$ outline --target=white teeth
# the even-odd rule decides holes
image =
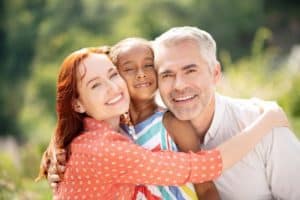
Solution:
[[[187,97],[182,97],[174,98],[175,101],[184,101],[192,98],[195,96],[185,96]]]
[[[144,83],[136,85],[136,88],[145,87],[151,86],[150,85],[150,83]]]
[[[121,93],[120,95],[119,95],[111,100],[106,103],[108,104],[113,104],[119,101],[122,97]]]

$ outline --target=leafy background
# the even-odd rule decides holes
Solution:
[[[297,0],[217,0],[154,0],[150,1],[112,0],[108,1],[100,0],[80,0],[70,1],[48,0],[2,0],[0,4],[0,154],[0,199],[51,199],[51,192],[45,180],[36,184],[33,180],[37,175],[41,154],[47,145],[54,130],[56,118],[55,109],[55,86],[58,69],[64,57],[72,51],[86,46],[111,45],[126,37],[137,36],[152,39],[168,29],[175,26],[190,25],[199,27],[211,33],[218,43],[218,55],[223,67],[223,80],[218,89],[220,93],[237,97],[250,97],[254,96],[270,100],[276,100],[286,111],[292,124],[294,132],[300,137],[300,6]]]

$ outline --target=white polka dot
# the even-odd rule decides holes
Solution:
[[[141,168],[145,167],[144,166],[141,162],[138,166]]]

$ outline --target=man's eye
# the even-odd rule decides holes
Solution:
[[[162,77],[160,78],[164,78],[162,79],[167,78],[173,77],[172,76],[172,74],[164,74],[160,76]]]
[[[194,69],[190,69],[186,71],[186,74],[188,74],[196,72],[196,70]]]

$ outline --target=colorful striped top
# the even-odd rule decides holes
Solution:
[[[135,143],[145,148],[153,151],[166,150],[175,151],[179,151],[163,124],[163,117],[165,110],[159,109],[155,113],[145,120],[134,126],[135,135],[134,139]],[[166,200],[193,200],[198,199],[193,185],[194,184],[189,183],[179,186],[156,186],[152,185],[144,186],[143,185],[137,186],[136,193],[136,199],[141,200],[163,199]],[[127,132],[131,131],[128,127],[123,126],[122,128]]]

